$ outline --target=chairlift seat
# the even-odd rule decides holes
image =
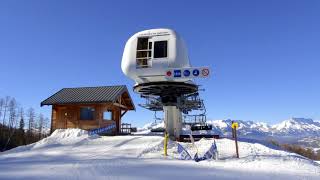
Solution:
[[[191,131],[208,130],[212,130],[212,125],[204,124],[205,125],[198,124],[193,125],[191,127]]]

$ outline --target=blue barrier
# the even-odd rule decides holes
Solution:
[[[108,125],[108,126],[95,129],[89,130],[88,134],[91,136],[92,135],[93,135],[104,132],[111,130],[115,128],[116,128],[116,124],[110,124],[112,125]]]

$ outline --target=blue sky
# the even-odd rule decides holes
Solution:
[[[191,61],[194,66],[210,66],[215,74],[208,79],[200,79],[196,81],[206,90],[200,94],[205,100],[209,119],[231,118],[275,123],[291,117],[308,117],[320,120],[320,1],[271,0],[265,1],[231,1],[227,0],[213,1],[120,1],[67,1],[58,0],[18,1],[0,1],[0,96],[10,95],[14,97],[25,107],[32,107],[50,117],[50,107],[40,107],[40,102],[62,88],[72,87],[127,84],[137,108],[136,112],[127,113],[124,120],[138,126],[153,120],[153,113],[138,107],[138,103],[144,102],[138,95],[132,92],[133,81],[123,75],[120,66],[123,49],[127,39],[136,32],[147,29],[163,27],[174,29],[181,34],[187,44]]]

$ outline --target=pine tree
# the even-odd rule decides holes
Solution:
[[[20,143],[18,144],[23,145],[27,144],[26,143],[25,132],[24,127],[25,129],[24,114],[23,108],[20,108],[19,113],[20,118],[19,127],[19,135]]]

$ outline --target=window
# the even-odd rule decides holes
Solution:
[[[110,111],[107,111],[103,112],[103,120],[112,120],[112,112]]]
[[[147,38],[138,38],[137,47],[136,58],[137,68],[147,68],[151,66],[148,61],[152,56],[152,42],[148,42],[149,39]]]
[[[154,42],[154,58],[166,58],[167,56],[167,41],[158,41]]]
[[[144,50],[148,49],[148,38],[138,38],[137,50]]]
[[[95,109],[91,107],[82,107],[84,108],[80,108],[80,120],[94,120],[95,116],[94,117]]]

